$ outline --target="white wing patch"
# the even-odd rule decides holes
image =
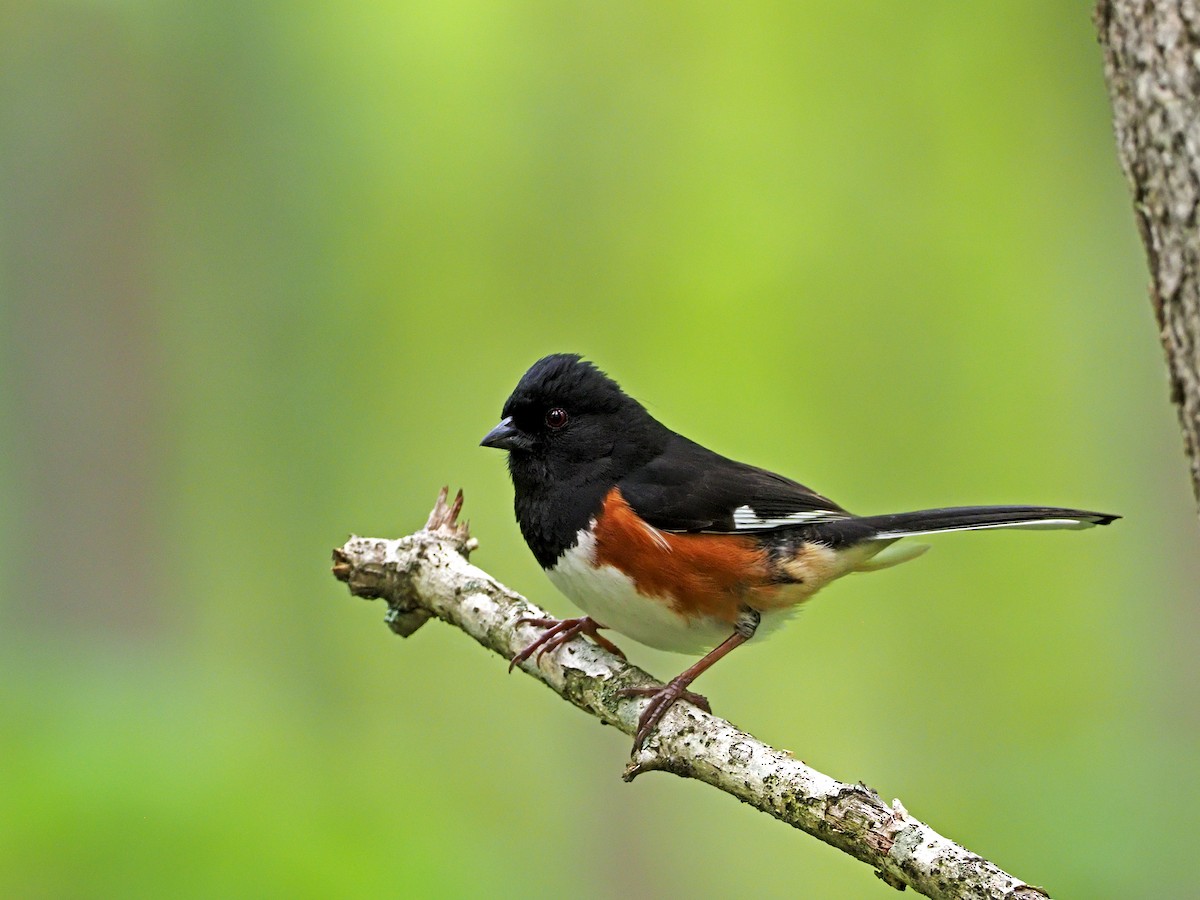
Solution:
[[[782,527],[812,524],[841,520],[847,517],[845,513],[831,510],[806,510],[793,513],[780,517],[762,517],[755,513],[749,505],[743,505],[732,511],[735,530],[763,530]]]

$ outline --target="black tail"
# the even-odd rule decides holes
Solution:
[[[946,532],[1003,528],[1048,529],[1078,529],[1107,524],[1121,517],[1116,515],[1067,508],[1020,506],[978,506],[936,509],[856,518],[854,524],[872,527],[875,532],[867,540],[888,540],[904,537]]]

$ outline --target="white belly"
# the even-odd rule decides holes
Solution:
[[[595,541],[589,531],[580,531],[578,543],[566,552],[547,574],[553,584],[577,606],[598,623],[653,648],[684,653],[703,653],[714,648],[734,632],[728,623],[712,618],[687,619],[672,610],[666,601],[656,598],[647,598],[638,593],[629,577],[612,566],[594,567]],[[774,630],[788,618],[792,609],[764,612],[756,637],[762,636]]]

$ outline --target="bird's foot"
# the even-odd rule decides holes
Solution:
[[[599,630],[603,627],[589,617],[558,620],[550,618],[521,618],[516,624],[531,624],[549,628],[546,632],[515,655],[510,662],[509,671],[535,654],[538,661],[546,653],[554,650],[579,635],[588,635],[600,646],[624,660],[626,655],[613,643],[599,634]]]
[[[711,714],[711,708],[707,698],[702,695],[686,690],[690,680],[676,679],[661,687],[632,687],[619,690],[619,696],[647,696],[651,700],[640,716],[632,752],[637,753],[670,707],[680,700],[684,700]]]

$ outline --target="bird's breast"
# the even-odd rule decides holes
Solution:
[[[732,628],[722,621],[684,615],[663,597],[648,595],[639,590],[633,578],[615,566],[596,562],[596,542],[591,530],[580,531],[577,544],[565,552],[547,574],[553,584],[578,607],[597,622],[650,647],[677,652],[698,653],[708,651],[730,634]]]
[[[679,652],[699,652],[711,649],[731,634],[743,606],[749,606],[765,614],[759,633],[769,632],[785,618],[784,613],[809,596],[829,579],[825,572],[809,580],[794,580],[801,567],[797,565],[781,582],[778,567],[759,541],[746,535],[678,534],[659,531],[638,517],[615,489],[607,496],[599,516],[577,534],[576,541],[547,571],[554,585],[597,622],[652,647]]]

